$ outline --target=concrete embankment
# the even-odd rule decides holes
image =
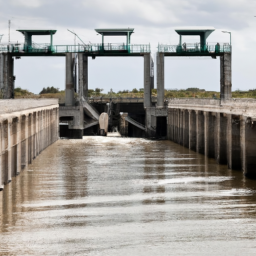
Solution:
[[[200,153],[204,154],[209,157],[215,158],[218,163],[223,164],[227,164],[230,169],[242,170],[245,175],[251,177],[256,177],[256,100],[252,99],[235,99],[221,101],[212,99],[170,99],[168,106],[167,137],[173,141]]]
[[[57,99],[41,99],[37,100],[27,99],[19,99],[17,100],[0,100],[0,190],[3,190],[4,186],[8,183],[23,170],[27,168],[34,158],[47,147],[58,139],[59,127],[59,107]]]

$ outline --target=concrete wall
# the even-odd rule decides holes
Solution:
[[[226,100],[224,101],[208,99],[170,99],[168,106],[167,135],[168,139],[180,144],[193,150],[215,159],[219,164],[227,164],[230,169],[242,170],[245,175],[251,177],[256,177],[256,100],[248,99]]]
[[[45,100],[0,100],[0,107],[4,107],[8,110],[3,114],[2,108],[0,114],[0,190],[3,190],[4,186],[8,183],[23,170],[27,168],[34,158],[47,147],[58,139],[59,123],[59,107],[57,99]]]

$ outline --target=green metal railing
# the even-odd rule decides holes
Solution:
[[[60,45],[40,44],[32,44],[32,46],[23,45],[15,44],[10,44],[8,45],[0,45],[0,52],[26,53],[64,53],[71,52],[78,53],[83,52],[99,54],[110,53],[125,53],[129,54],[136,53],[150,53],[150,45],[137,45],[115,44],[103,44],[105,45],[99,44],[77,45]]]
[[[198,43],[194,43],[196,44],[170,45],[165,45],[159,44],[158,47],[158,52],[167,53],[181,53],[179,54],[185,53],[183,54],[190,53],[216,53],[231,52],[231,48],[230,44],[226,43],[222,44],[207,44],[203,46],[202,46]]]

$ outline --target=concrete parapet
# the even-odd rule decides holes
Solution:
[[[43,150],[58,139],[58,107],[57,100],[51,100],[50,103],[56,103],[47,105],[48,100],[41,100],[40,103],[34,99],[35,105],[34,109],[32,106],[32,99],[23,110],[21,106],[18,112],[16,109],[19,102],[25,103],[22,100],[13,100],[13,106],[5,113],[0,113],[0,190],[16,176],[23,170],[27,168],[34,158]],[[0,105],[8,104],[10,101],[6,100],[4,101],[0,101]],[[11,109],[15,109],[17,111],[10,112]]]
[[[180,144],[182,140],[184,146],[215,159],[220,164],[227,164],[229,169],[242,170],[245,175],[251,177],[256,177],[256,100],[244,100],[240,99],[236,101],[231,100],[227,100],[220,104],[215,104],[221,101],[196,99],[174,99],[169,102],[168,109],[168,139]]]

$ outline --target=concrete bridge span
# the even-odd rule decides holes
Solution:
[[[8,183],[23,170],[25,170],[35,157],[47,147],[58,139],[59,135],[59,124],[58,120],[59,110],[58,99],[42,99],[38,100],[26,99],[21,99],[19,100],[0,100],[0,190],[3,190],[4,186]]]
[[[242,170],[245,175],[251,177],[256,177],[256,104],[256,100],[252,99],[237,99],[225,100],[203,99],[170,99],[168,105],[167,132],[167,138],[175,142],[199,153],[203,154],[208,157],[215,158],[219,164],[227,164],[230,169]]]

